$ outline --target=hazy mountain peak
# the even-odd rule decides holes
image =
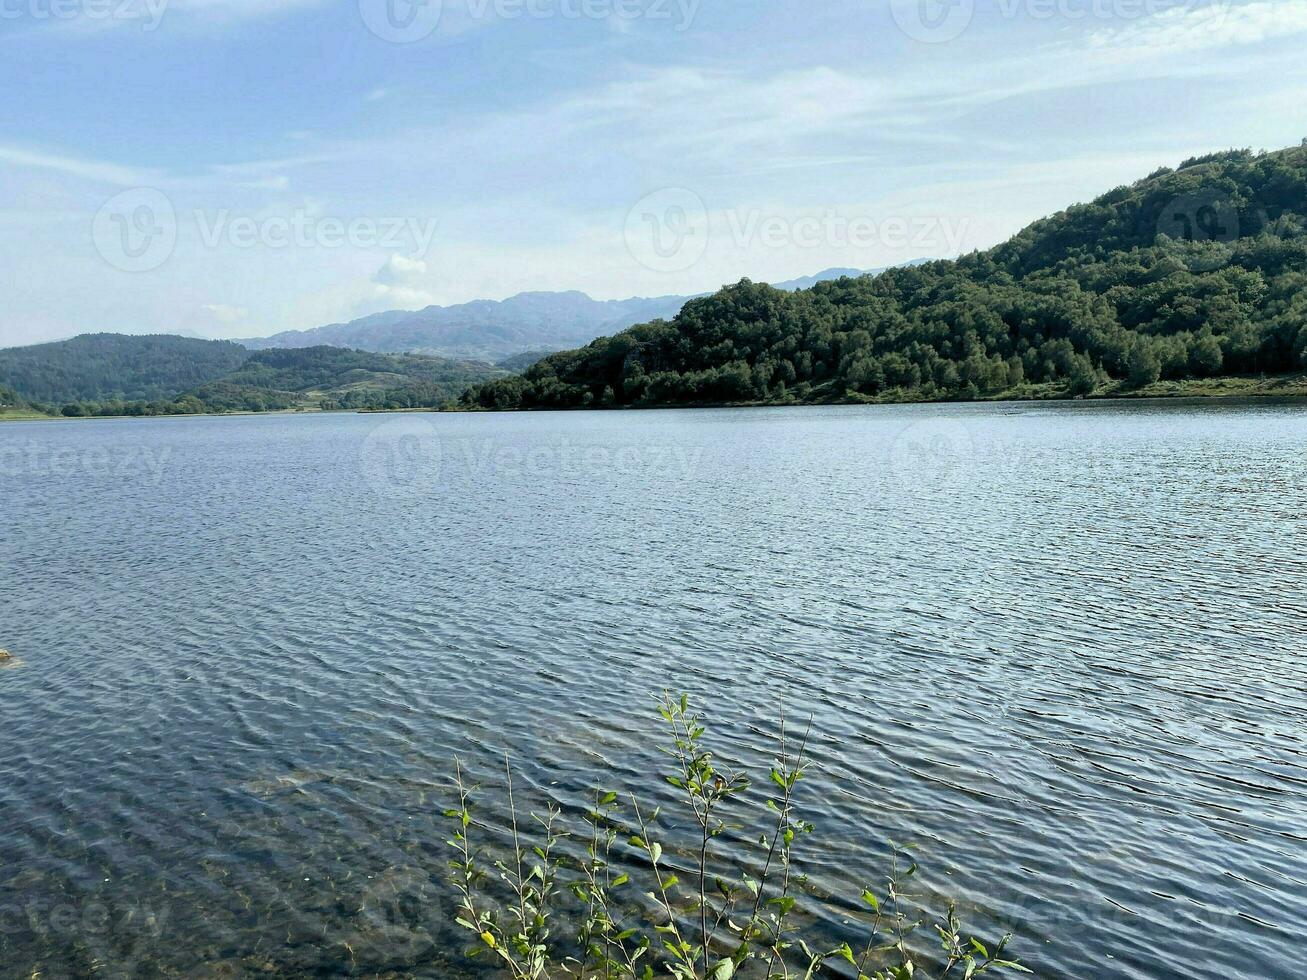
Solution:
[[[524,291],[501,300],[482,299],[448,306],[433,305],[417,311],[388,311],[308,330],[283,332],[271,337],[241,341],[251,349],[290,348],[330,345],[374,352],[418,351],[452,357],[497,362],[523,352],[557,350],[581,346],[598,337],[613,334],[639,323],[672,318],[693,296],[675,295],[598,301],[581,290]],[[782,290],[802,289],[835,278],[868,274],[864,269],[832,268],[811,276],[775,285]]]

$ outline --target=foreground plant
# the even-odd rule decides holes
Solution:
[[[807,980],[826,972],[868,980],[967,977],[1003,969],[1031,972],[1004,955],[1011,937],[1006,935],[992,948],[964,933],[953,904],[934,922],[938,951],[928,963],[909,941],[927,916],[903,890],[918,870],[914,861],[902,868],[907,849],[894,847],[891,872],[881,887],[860,893],[862,942],[825,948],[793,922],[805,884],[794,863],[797,846],[816,829],[796,812],[795,792],[806,771],[809,729],[793,740],[781,715],[775,758],[763,783],[766,830],[758,836],[753,875],[723,857],[717,839],[742,825],[752,783],[748,775],[719,766],[703,741],[707,730],[684,697],[663,696],[658,709],[669,728],[672,771],[663,778],[677,790],[695,839],[671,858],[658,838],[660,810],[644,810],[635,794],[597,791],[577,835],[560,830],[561,812],[552,805],[544,816],[531,813],[535,842],[524,846],[509,765],[506,759],[512,854],[486,867],[471,838],[477,826],[462,766],[455,763],[459,805],[445,814],[454,822],[454,883],[462,899],[457,922],[477,936],[469,955],[493,957],[513,980],[563,977],[581,980],[729,980],[736,977]],[[573,930],[555,938],[551,924],[565,915]],[[567,861],[561,853],[565,843],[576,844],[581,857]]]

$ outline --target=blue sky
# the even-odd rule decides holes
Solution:
[[[0,0],[0,261],[6,269],[0,345],[27,343],[101,330],[243,337],[314,326],[388,308],[415,308],[539,289],[581,289],[599,298],[705,291],[739,278],[779,281],[835,266],[870,268],[925,255],[944,256],[997,243],[1033,219],[1196,153],[1231,146],[1277,148],[1307,138],[1307,3],[1294,0],[437,0],[410,9],[407,0]]]

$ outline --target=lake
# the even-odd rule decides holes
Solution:
[[[957,898],[965,921],[987,937],[1014,930],[1013,953],[1043,977],[1299,978],[1307,968],[1307,406],[1274,404],[1067,403],[499,415],[319,415],[32,423],[0,425],[0,644],[20,660],[0,673],[0,976],[468,976],[445,879],[452,757],[483,777],[482,814],[502,840],[502,753],[511,755],[524,807],[553,801],[574,814],[595,782],[662,797],[654,692],[691,691],[727,759],[765,751],[779,712],[813,722],[813,765],[799,801],[818,830],[803,862],[815,891],[853,896],[885,875],[889,840],[918,844],[923,896]],[[840,935],[847,909],[834,903],[814,910],[815,927]]]

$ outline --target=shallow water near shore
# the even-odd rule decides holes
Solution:
[[[0,675],[0,976],[467,976],[445,866],[452,757],[485,776],[481,814],[503,833],[502,752],[518,765],[524,805],[578,808],[596,781],[661,797],[652,692],[690,690],[728,757],[767,752],[778,709],[814,720],[814,770],[801,798],[818,830],[805,865],[817,893],[854,896],[887,870],[887,840],[917,843],[927,893],[958,898],[965,920],[988,937],[1014,930],[1013,952],[1042,977],[1300,977],[1307,877],[1307,406],[1279,404],[1062,403],[545,414],[171,418],[0,427],[0,643],[24,663]],[[816,910],[814,927],[841,936],[848,909],[835,902]]]

